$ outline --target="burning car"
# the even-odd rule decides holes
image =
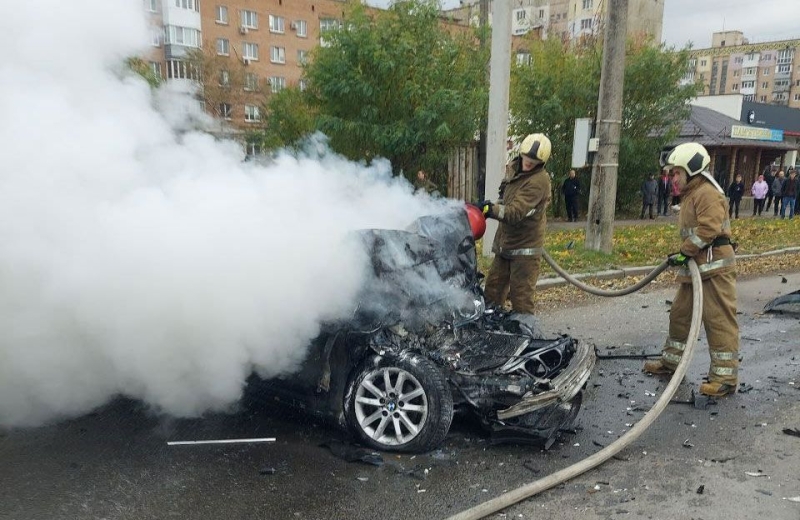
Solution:
[[[580,409],[582,393],[595,363],[594,350],[568,336],[544,338],[531,315],[516,315],[485,305],[480,284],[474,238],[465,211],[457,210],[418,219],[406,230],[363,230],[359,235],[371,259],[371,279],[365,286],[351,320],[327,325],[311,346],[301,370],[291,376],[263,382],[267,390],[317,416],[324,416],[349,429],[360,442],[375,449],[418,453],[433,449],[445,439],[455,412],[472,413],[496,440],[532,440],[550,446],[560,429],[569,427]]]

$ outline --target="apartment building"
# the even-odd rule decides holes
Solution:
[[[608,5],[608,0],[512,0],[512,34],[517,36],[525,34],[534,29],[539,29],[543,38],[557,38],[568,40],[598,34]],[[632,36],[644,35],[651,36],[657,42],[661,41],[665,0],[630,0],[628,8],[628,34]],[[462,7],[443,11],[444,15],[461,22],[477,25],[480,18],[480,8],[481,0],[463,0]],[[490,11],[492,0],[487,0]]]
[[[345,0],[142,0],[153,30],[153,50],[145,57],[153,71],[163,78],[167,89],[192,93],[204,102],[206,111],[242,130],[260,121],[264,93],[277,92],[290,85],[298,85],[302,88],[302,64],[307,60],[312,49],[324,43],[324,32],[340,27]],[[201,73],[188,59],[191,52],[201,50],[206,58],[213,61],[216,78],[203,77],[208,92],[199,92]]]
[[[713,32],[711,48],[692,50],[689,66],[690,70],[682,81],[687,83],[699,80],[705,86],[702,95],[709,96],[731,94],[742,94],[745,101],[781,105],[800,109],[800,69],[797,56],[800,51],[800,39],[755,43],[750,44],[741,31]]]

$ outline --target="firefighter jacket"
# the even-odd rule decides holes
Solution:
[[[717,274],[735,270],[735,255],[731,240],[731,232],[729,216],[729,206],[725,196],[703,177],[698,175],[692,179],[683,190],[678,221],[682,242],[680,250],[683,254],[694,259],[704,280]],[[687,282],[691,280],[688,268],[684,266],[679,270],[678,277],[679,282]]]
[[[504,185],[503,199],[494,206],[493,215],[500,223],[493,244],[493,252],[505,258],[513,258],[519,256],[541,256],[546,224],[546,210],[551,197],[551,186],[550,175],[542,164],[525,173],[517,169]]]

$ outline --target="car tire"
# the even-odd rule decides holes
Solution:
[[[403,452],[425,452],[436,448],[447,436],[453,417],[453,401],[451,391],[444,375],[432,361],[418,354],[407,354],[400,357],[371,356],[351,376],[345,396],[345,416],[349,429],[364,444],[379,450]]]

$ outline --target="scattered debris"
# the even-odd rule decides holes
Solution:
[[[645,390],[645,394],[646,396],[655,397],[656,395],[656,393]]]
[[[763,340],[759,338],[748,337],[746,336],[741,336],[742,341],[743,340],[747,340],[751,341],[760,342]]]
[[[800,496],[796,496],[798,497],[784,497],[783,500],[787,500],[791,502],[800,503]]]
[[[738,393],[746,393],[750,392],[754,387],[753,386],[743,382],[739,384],[739,388],[737,390]]]
[[[782,276],[781,279],[781,283],[788,283],[788,282],[787,278]]]
[[[188,445],[217,444],[251,443],[275,442],[276,438],[253,438],[249,439],[232,439],[210,440],[186,441],[171,441],[167,442],[167,446]]]
[[[767,490],[757,489],[755,491],[761,494],[768,496],[772,496],[773,494],[773,493]]]
[[[694,444],[690,443],[688,438],[682,443],[683,447],[688,448],[693,448],[694,446]]]
[[[762,472],[764,471],[760,470],[756,471],[758,472],[746,472],[744,473],[748,476],[755,477],[769,477],[769,475]]]
[[[701,494],[701,496],[704,492],[705,486],[703,485],[701,485],[697,488],[696,492],[697,494]]]
[[[527,460],[523,463],[523,467],[524,467],[530,471],[535,474],[539,474],[541,471],[541,469],[537,468],[533,465],[533,461],[529,460]]]
[[[798,428],[786,428],[782,430],[784,434],[797,437],[800,437],[800,429]]]
[[[338,441],[332,441],[319,445],[329,449],[333,455],[348,462],[362,462],[369,465],[380,466],[384,465],[384,459],[379,453],[363,448],[355,446]]]
[[[361,482],[366,482],[370,479],[367,477],[357,477],[357,480]]]
[[[264,467],[259,470],[260,475],[273,475],[276,473],[276,469],[273,467]]]

